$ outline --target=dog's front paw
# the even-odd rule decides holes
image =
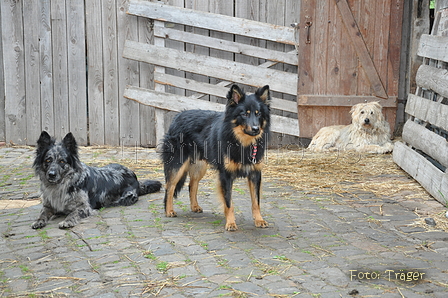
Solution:
[[[267,222],[264,220],[255,220],[255,226],[258,228],[267,228],[268,226],[268,222]]]
[[[235,222],[229,222],[231,223],[226,223],[225,228],[228,231],[234,231],[238,230],[238,228]]]
[[[177,217],[177,213],[173,210],[169,211],[166,211],[166,216],[169,217]]]
[[[46,226],[46,222],[44,220],[40,219],[38,220],[31,225],[32,228],[35,229],[40,229]]]
[[[74,227],[76,224],[77,223],[73,220],[66,220],[59,223],[59,228],[62,229],[66,229]]]
[[[197,213],[202,213],[203,211],[203,209],[198,205],[194,206],[191,206],[191,211]]]

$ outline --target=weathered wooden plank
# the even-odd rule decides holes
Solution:
[[[104,140],[105,144],[116,146],[120,145],[120,113],[118,79],[119,72],[118,63],[119,55],[117,47],[118,39],[116,28],[117,28],[117,6],[115,0],[102,0],[102,40],[101,40],[103,47],[102,59],[103,69],[103,94],[104,116],[104,126],[105,130]]]
[[[445,205],[448,200],[447,193],[448,195],[448,174],[442,172],[429,161],[425,158],[401,142],[396,142],[394,147],[393,156],[394,162],[396,163],[423,186],[436,200]]]
[[[413,147],[421,150],[442,164],[443,166],[448,167],[448,143],[445,138],[427,129],[423,126],[418,124],[410,119],[404,125],[402,136],[403,140],[404,141],[409,144]]]
[[[388,80],[387,76],[388,74],[388,70],[389,56],[388,58],[390,31],[390,16],[391,0],[379,0],[375,1],[376,11],[374,30],[375,30],[373,51],[369,51],[366,46],[367,54],[372,57],[374,69],[376,69],[378,76],[386,94],[381,98],[387,98],[387,86]],[[372,82],[369,72],[374,70],[367,70],[368,75],[371,82]]]
[[[54,117],[55,114],[54,109],[54,103],[53,99],[54,95],[53,88],[53,58],[52,39],[51,16],[51,7],[50,0],[45,0],[43,1],[39,1],[39,12],[38,14],[40,18],[39,23],[40,33],[39,31],[40,45],[39,53],[40,55],[40,95],[42,111],[41,116],[42,114],[41,124],[39,125],[39,129],[43,129],[53,134],[55,126]],[[33,140],[41,133],[37,130],[37,134],[32,135]],[[28,135],[31,135],[28,130]]]
[[[109,60],[103,60],[103,28],[102,13],[103,9],[101,1],[86,1],[86,8],[86,34],[88,63],[87,82],[88,95],[89,129],[90,145],[104,145],[106,132],[105,126],[104,99],[104,78],[103,65]],[[104,30],[108,30],[106,26]],[[111,50],[107,49],[104,52]]]
[[[29,145],[34,144],[40,134],[42,117],[41,113],[40,80],[40,61],[39,57],[40,45],[40,16],[39,1],[25,0],[23,3],[23,17],[29,22],[24,27],[24,37],[25,81],[25,95],[26,117],[27,118],[25,136]],[[49,133],[53,133],[51,130]]]
[[[189,9],[177,7],[161,4],[160,2],[156,3],[138,0],[131,0],[129,4],[128,13],[153,19],[187,25],[206,29],[235,34],[278,42],[288,44],[294,44],[294,30],[288,27],[271,25],[246,19],[235,18],[230,16],[221,15]]]
[[[428,58],[441,61],[448,62],[448,36],[439,36],[424,34],[422,34],[419,44],[417,53],[419,56]]]
[[[421,120],[429,122],[433,125],[448,131],[448,106],[443,104],[426,99],[413,94],[409,94],[405,112]]]
[[[418,70],[416,76],[416,81],[417,85],[423,88],[429,89],[443,96],[444,97],[448,98],[448,69],[440,68],[436,68],[432,66],[426,65],[421,65]]]
[[[297,88],[297,80],[295,74],[268,69],[262,69],[258,67],[211,57],[197,55],[193,53],[183,52],[167,48],[161,49],[159,47],[127,40],[124,47],[123,56],[127,58],[146,62],[162,66],[185,70],[186,71],[249,85],[254,86],[258,86],[266,84],[270,85],[271,90],[291,94],[296,94]]]
[[[387,98],[387,94],[385,88],[377,70],[371,58],[368,50],[357,25],[356,21],[353,16],[349,6],[346,0],[334,0],[337,6],[342,17],[343,22],[351,40],[353,44],[358,57],[368,77],[373,90],[375,95],[381,98]]]
[[[68,84],[68,49],[69,41],[67,37],[67,17],[65,0],[52,0],[51,5],[52,35],[51,33],[53,56],[53,93],[54,115],[54,134],[56,138],[60,139],[70,131],[70,126]]]
[[[153,106],[160,109],[178,112],[189,109],[197,109],[221,111],[221,112],[225,110],[225,105],[218,103],[191,98],[163,92],[159,92],[131,86],[128,86],[125,91],[124,97],[138,102],[142,104]],[[273,115],[271,115],[272,122],[271,123],[271,130],[274,132],[283,133],[291,135],[298,136],[299,131],[298,128],[298,124],[296,119]]]
[[[1,35],[3,47],[3,57],[4,69],[8,70],[8,74],[5,77],[4,87],[5,91],[5,122],[6,142],[13,141],[17,144],[26,144],[26,125],[25,88],[24,57],[23,31],[22,12],[22,1],[7,0],[0,2],[1,8],[1,23],[2,33]]]
[[[0,142],[2,142],[6,141],[5,128],[6,123],[5,116],[5,92],[4,83],[1,83],[0,86]],[[0,82],[5,82],[4,79],[3,51],[2,38],[0,38]],[[0,33],[2,29],[2,24],[0,19]],[[2,6],[0,3],[0,17],[1,15]]]
[[[69,92],[70,127],[70,131],[74,134],[79,145],[87,145],[87,106],[86,81],[85,40],[84,3],[76,0],[66,0],[67,17],[68,63],[69,76],[68,74]]]
[[[395,108],[397,104],[397,97],[390,97],[387,99],[381,99],[377,97],[373,96],[355,96],[333,95],[303,95],[298,95],[298,104],[301,106],[322,106],[345,107],[350,107],[356,104],[361,103],[371,102],[375,101],[380,103],[384,107],[390,107]]]
[[[139,61],[133,61],[119,57],[118,62],[118,90],[120,126],[120,144],[126,146],[135,146],[138,142],[140,134],[139,117],[139,105],[135,102],[131,102],[122,97],[125,89],[128,84],[137,85],[139,84]],[[118,55],[123,52],[123,49],[125,40],[137,40],[138,36],[137,17],[125,14],[128,0],[116,0],[117,28],[119,28],[117,37],[118,47]]]
[[[139,144],[144,147],[157,147],[156,138],[156,134],[154,122],[155,122],[155,108],[148,106],[142,105],[139,107],[140,127],[140,131]],[[139,41],[146,43],[153,43],[154,39],[153,20],[139,17],[138,20],[138,27]],[[140,70],[139,83],[140,88],[154,89],[154,66],[143,62],[139,63]]]
[[[200,93],[207,94],[222,98],[226,98],[226,95],[229,89],[228,87],[200,82],[166,74],[160,73],[155,73],[155,79],[157,83],[165,85],[170,85]],[[272,98],[271,108],[290,112],[297,113],[297,107],[296,103],[291,101],[285,100],[278,98]]]
[[[221,50],[233,53],[246,55],[248,56],[255,57],[272,61],[297,65],[298,61],[296,53],[291,53],[276,51],[259,47],[226,40],[205,36],[199,36],[196,34],[164,27],[155,27],[155,35],[158,37],[171,39],[197,45]]]

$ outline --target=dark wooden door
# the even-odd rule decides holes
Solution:
[[[395,124],[398,88],[403,0],[302,0],[299,40],[299,46],[298,111],[299,124],[301,137],[311,138],[321,127],[337,124],[349,124],[351,120],[349,113],[350,107],[357,103],[364,102],[379,101],[384,107],[383,111],[393,130]]]

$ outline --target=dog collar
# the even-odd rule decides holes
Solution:
[[[252,158],[252,162],[254,165],[257,161],[256,162],[256,157],[258,149],[258,147],[255,143],[252,147],[252,152],[251,156]]]

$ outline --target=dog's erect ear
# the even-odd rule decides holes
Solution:
[[[268,85],[265,85],[264,87],[257,89],[256,93],[257,97],[261,99],[262,102],[268,105],[270,104],[270,90]]]
[[[70,132],[63,138],[62,143],[63,145],[71,154],[76,155],[77,155],[77,144],[75,139],[72,133]]]
[[[51,137],[46,131],[42,131],[40,136],[37,142],[39,150],[40,149],[47,148],[54,144],[55,140],[51,138]]]
[[[228,106],[233,106],[237,105],[243,101],[245,96],[243,91],[236,85],[232,85],[227,95],[228,102],[227,103]]]

